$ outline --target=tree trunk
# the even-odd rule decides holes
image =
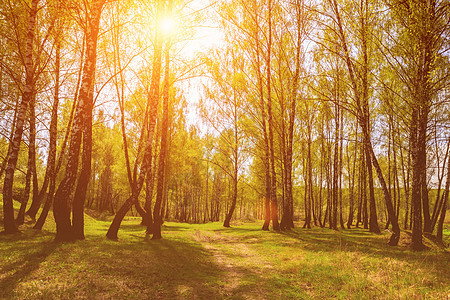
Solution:
[[[347,228],[350,229],[353,223],[354,213],[354,190],[355,182],[356,164],[357,152],[358,146],[357,148],[357,143],[355,143],[355,151],[354,155],[353,166],[351,166],[349,151],[351,149],[347,148],[347,155],[349,174],[349,213],[347,221]],[[356,130],[355,139],[357,142],[358,136],[358,125],[355,126]],[[350,176],[350,172],[351,170],[351,174]]]
[[[286,156],[285,157],[285,191],[286,195],[285,200],[285,212],[283,213],[283,217],[280,224],[280,228],[286,230],[294,228],[294,221],[293,223],[294,215],[293,198],[292,175],[293,149],[294,127],[295,123],[298,89],[298,85],[300,74],[300,64],[301,42],[303,12],[303,8],[299,0],[297,0],[295,4],[296,10],[297,34],[296,56],[295,61],[295,70],[292,89],[290,96],[289,120],[288,127],[287,141],[285,149]]]
[[[6,165],[3,193],[3,212],[5,233],[14,233],[18,231],[17,225],[15,224],[14,217],[14,213],[12,193],[14,178],[14,172],[16,168],[23,131],[27,108],[29,103],[32,99],[34,92],[35,79],[34,77],[33,52],[33,42],[35,34],[36,18],[39,0],[32,0],[30,7],[30,15],[28,23],[26,48],[25,57],[25,85],[20,104],[18,108],[17,118],[13,137],[9,145],[8,154],[9,152],[7,167]]]
[[[371,147],[367,144],[370,142],[365,141],[365,150],[366,160],[368,163],[366,164],[367,170],[369,189],[369,213],[370,211],[369,218],[369,231],[377,234],[381,233],[381,232],[378,225],[376,205],[375,198],[374,189],[373,174],[372,165],[370,162],[371,160],[369,147]]]
[[[119,209],[116,214],[111,225],[110,226],[106,235],[107,239],[117,240],[117,234],[121,223],[125,215],[138,200],[146,175],[150,172],[151,167],[152,147],[156,121],[157,110],[159,95],[161,60],[162,42],[159,36],[156,36],[155,41],[155,47],[153,59],[153,66],[150,90],[147,96],[148,105],[149,109],[148,114],[149,121],[148,122],[148,131],[143,160],[141,166],[139,175],[132,190],[132,194]],[[137,170],[137,163],[135,166]]]
[[[52,112],[50,122],[50,134],[49,151],[49,155],[47,158],[47,166],[45,172],[44,180],[41,189],[35,198],[33,194],[33,200],[30,207],[26,213],[34,221],[37,213],[46,194],[47,190],[50,180],[50,173],[56,171],[50,169],[55,168],[56,150],[56,144],[54,150],[55,157],[51,156],[53,142],[52,138],[55,139],[55,145],[56,143],[56,133],[57,127],[53,128],[52,126],[57,126],[58,119],[59,93],[59,89],[60,83],[59,79],[60,75],[61,55],[61,43],[59,36],[60,32],[58,32],[57,40],[55,43],[55,91],[52,108]],[[72,118],[74,107],[73,105],[70,117],[70,121]],[[55,136],[52,137],[52,130],[56,131],[54,132]],[[68,128],[66,132],[69,132]],[[53,158],[53,162],[51,161]],[[78,83],[77,86],[78,89]]]
[[[205,210],[204,221],[202,222],[206,223],[209,218],[208,219],[209,210],[208,206],[209,190],[209,160],[207,160],[206,165],[206,178],[205,195]]]
[[[311,221],[310,212],[311,210],[310,205],[309,190],[310,192],[309,186],[307,161],[307,157],[305,158],[304,156],[303,161],[303,168],[304,188],[304,202],[305,220],[304,224],[302,228],[306,228],[310,229],[311,227]]]
[[[311,146],[312,142],[311,133],[311,128],[309,128],[308,131],[308,136],[309,134],[308,141],[308,159],[307,157],[308,164],[308,168],[307,166],[308,172],[308,182],[309,192],[308,194],[309,198],[308,202],[309,208],[309,221],[311,221],[311,213],[314,214],[314,192],[313,177],[312,173],[313,173],[312,163]],[[311,124],[309,124],[308,127],[311,127]],[[315,218],[314,217],[314,222],[316,222]],[[307,121],[311,123],[311,120]],[[307,228],[310,228],[310,224],[309,227]]]
[[[416,108],[413,108],[412,116],[411,135],[412,143],[411,141],[412,153],[412,190],[411,194],[412,200],[412,245],[411,245],[414,250],[421,250],[425,247],[422,242],[422,215],[421,198],[420,191],[422,186],[421,183],[421,177],[422,177],[420,157],[419,153],[418,130],[418,112]]]
[[[368,164],[372,163],[377,173],[378,178],[383,191],[385,201],[388,212],[389,219],[393,226],[393,233],[390,238],[389,245],[397,245],[400,237],[400,230],[398,226],[398,220],[396,217],[392,204],[392,200],[377,159],[374,153],[370,138],[369,124],[368,93],[368,84],[367,80],[368,68],[368,63],[366,39],[365,35],[367,34],[365,29],[367,16],[361,19],[363,36],[362,41],[364,60],[363,69],[363,83],[362,85],[363,95],[361,95],[356,76],[354,64],[350,57],[350,52],[348,48],[343,26],[341,22],[338,6],[336,0],[332,0],[333,9],[336,17],[336,22],[338,26],[338,35],[341,41],[344,55],[345,55],[344,59],[347,67],[353,92],[356,101],[357,115],[358,119],[361,123],[364,145],[370,156]],[[365,15],[367,12],[367,3],[365,3],[364,8]]]
[[[153,223],[152,210],[152,201],[153,195],[154,181],[154,177],[153,172],[151,169],[150,174],[147,175],[145,182],[146,186],[145,195],[145,200],[143,214],[141,224],[142,225],[147,227],[147,232],[150,233],[152,232],[151,228]]]
[[[362,216],[363,228],[368,230],[369,226],[369,222],[367,206],[367,164],[370,164],[370,161],[368,162],[365,157],[365,149],[363,144],[360,151],[361,160],[362,160],[361,182],[362,204]]]
[[[339,217],[341,229],[345,229],[343,214],[343,203],[342,179],[343,159],[343,111],[341,111],[340,114],[340,121],[341,127],[339,141],[339,149],[340,147],[339,154],[339,180],[338,184],[339,188]]]
[[[14,135],[16,122],[17,118],[18,110],[20,103],[21,102],[17,101],[16,102],[14,110],[14,115],[13,120],[11,126],[11,130],[9,138],[9,141],[12,141]],[[6,170],[6,168],[9,158],[9,154],[10,149],[8,149],[8,151],[4,159],[0,168],[0,178],[1,178]]]
[[[33,199],[36,199],[37,183],[36,160],[36,131],[35,108],[35,94],[30,101],[29,106],[29,123],[30,127],[29,132],[29,139],[28,164],[28,168],[26,176],[26,181],[25,190],[22,198],[22,202],[17,216],[16,221],[17,225],[21,225],[24,223],[25,211],[29,200],[30,192],[31,178],[33,178]]]
[[[237,178],[233,178],[233,184],[232,199],[231,205],[227,214],[225,218],[223,226],[226,227],[230,227],[230,222],[234,212],[236,206],[237,198],[237,189],[238,187],[237,176],[235,177]],[[237,175],[237,173],[236,171],[236,174],[234,175]]]
[[[420,154],[420,160],[422,164],[421,171],[421,191],[423,214],[423,231],[430,234],[432,233],[432,227],[430,215],[429,204],[429,200],[427,184],[427,167],[426,148],[428,117],[428,109],[426,106],[422,108],[422,113],[420,114],[419,125],[419,134],[418,139]]]
[[[408,163],[407,161],[406,171],[405,168],[405,164],[404,160],[403,149],[400,149],[400,156],[402,168],[402,176],[405,193],[405,208],[404,229],[408,229],[409,204],[409,194],[410,196],[409,189],[409,185],[410,179],[409,181],[410,175],[410,149],[407,154],[408,158],[407,157]]]
[[[92,115],[93,85],[96,67],[97,49],[97,40],[99,28],[100,17],[105,0],[97,0],[92,5],[92,9],[87,28],[86,37],[86,55],[82,81],[79,96],[79,102],[75,114],[68,155],[68,161],[65,172],[65,175],[56,191],[54,198],[54,214],[56,225],[56,235],[55,239],[58,241],[70,241],[79,238],[79,224],[77,224],[77,238],[74,234],[70,218],[70,201],[77,176],[79,156],[83,133],[87,133],[88,136],[83,139],[89,143],[90,137],[86,130],[92,125],[86,125],[86,122],[91,122]],[[75,199],[76,209],[80,209],[80,203],[82,200],[84,206],[84,199]],[[86,151],[93,145],[86,145]],[[85,160],[88,155],[90,161],[90,154],[86,153]],[[78,223],[79,219],[75,222]]]
[[[265,187],[264,208],[265,206],[264,223],[261,229],[266,231],[270,229],[269,228],[271,215],[270,196],[271,198],[270,167],[270,163],[269,146],[267,130],[266,117],[265,105],[264,96],[263,81],[261,69],[261,48],[259,34],[260,34],[259,23],[259,19],[258,4],[256,0],[253,1],[255,13],[255,29],[253,33],[254,34],[256,50],[256,70],[258,86],[258,92],[259,102],[261,113],[261,124],[260,124],[263,137],[262,137],[264,152],[264,156],[262,159],[264,165],[265,177]]]
[[[268,34],[267,57],[267,96],[268,118],[268,126],[269,134],[268,138],[269,146],[270,160],[271,182],[270,181],[271,191],[270,195],[271,199],[271,213],[272,225],[274,230],[279,230],[278,213],[277,190],[277,182],[275,168],[275,161],[274,138],[273,133],[274,129],[273,118],[272,106],[271,85],[271,58],[272,36],[272,0],[268,0]]]
[[[372,148],[370,130],[369,94],[368,71],[369,73],[368,66],[369,64],[367,46],[367,31],[366,27],[367,17],[367,2],[361,5],[361,28],[362,36],[361,40],[363,56],[362,88],[362,95],[358,94],[356,81],[354,84],[354,92],[358,98],[357,101],[360,113],[360,118],[363,136],[363,143],[365,151],[367,171],[369,187],[369,208],[370,212],[369,221],[369,231],[377,234],[381,232],[378,225],[376,205],[374,193],[373,175],[370,152]],[[353,68],[349,68],[350,72],[353,73]],[[347,63],[351,64],[350,59]]]
[[[46,178],[39,194],[39,197],[44,196],[47,189],[47,181],[50,185],[46,200],[42,211],[36,223],[33,228],[41,230],[44,224],[52,203],[53,201],[53,195],[55,190],[56,176],[55,170],[57,138],[58,116],[59,97],[60,79],[60,48],[61,44],[59,40],[56,43],[55,79],[54,100],[53,102],[50,125],[49,152],[47,161]],[[28,212],[27,212],[31,217],[36,215],[37,212],[31,211],[31,206]],[[36,205],[38,208],[41,200]]]
[[[119,29],[121,27],[116,25],[113,30],[113,42],[114,52],[113,50],[114,58],[114,73],[119,73],[120,83],[114,78],[120,113],[120,122],[124,152],[125,160],[127,171],[127,176],[130,187],[132,189],[134,184],[130,161],[129,156],[128,143],[127,134],[126,136],[125,115],[124,103],[125,99],[124,93],[125,85],[125,80],[123,74],[123,70],[120,58],[121,46],[120,36]],[[147,118],[144,119],[147,120]],[[146,122],[143,123],[146,124]]]
[[[393,232],[388,243],[389,245],[394,246],[398,245],[398,242],[400,238],[400,228],[398,223],[398,219],[395,213],[392,203],[391,197],[389,192],[380,167],[378,161],[375,156],[373,149],[370,143],[370,154],[372,159],[372,163],[377,173],[378,178],[383,192],[387,210],[388,212],[388,217],[392,225]]]
[[[437,228],[437,233],[436,235],[438,240],[442,242],[443,240],[443,227],[445,219],[447,208],[449,195],[450,185],[450,158],[448,161],[447,176],[444,193],[443,194],[443,204],[441,210]],[[449,143],[450,145],[450,141],[449,139]]]
[[[238,181],[239,159],[238,161],[239,155],[239,135],[238,120],[239,116],[238,115],[236,93],[236,88],[233,83],[233,95],[234,107],[233,118],[234,116],[233,125],[234,140],[233,155],[233,175],[230,179],[232,180],[233,188],[230,208],[225,218],[223,226],[226,227],[230,227],[230,223],[236,206],[238,190]]]
[[[75,191],[72,210],[73,223],[72,221],[74,239],[80,240],[84,240],[84,207],[88,185],[91,173],[92,140],[92,97],[89,106],[86,110],[86,115],[87,115],[83,130],[83,143],[82,166]]]
[[[24,224],[25,210],[29,199],[30,193],[31,184],[32,172],[32,158],[31,151],[32,153],[31,146],[31,138],[30,136],[30,141],[28,155],[28,163],[25,181],[25,187],[23,192],[20,198],[21,198],[21,205],[18,213],[16,218],[16,222],[17,226]],[[30,132],[31,130],[31,123],[30,125]],[[31,137],[31,132],[30,135]]]
[[[330,223],[330,227],[335,230],[339,229],[337,228],[338,211],[338,195],[339,183],[338,185],[339,177],[339,140],[340,122],[339,101],[338,96],[336,96],[335,113],[335,124],[336,128],[335,129],[334,144],[333,167],[333,186],[332,199],[331,203],[332,205]],[[335,91],[337,95],[339,87],[335,87]]]
[[[450,152],[450,141],[447,143],[447,147],[446,154],[443,161],[442,174],[439,178],[438,188],[436,194],[436,198],[431,221],[432,231],[433,232],[439,217],[439,214],[444,204],[444,193],[440,193],[441,189],[442,181],[445,174],[445,165],[447,162],[448,157]],[[444,190],[445,192],[445,187]]]
[[[165,177],[165,173],[167,156],[167,145],[168,125],[169,111],[168,113],[169,93],[169,65],[170,61],[169,56],[170,45],[170,41],[166,39],[166,47],[164,52],[165,60],[164,82],[163,91],[163,109],[162,116],[161,139],[160,149],[159,156],[159,161],[157,181],[157,192],[154,209],[153,210],[153,234],[152,239],[162,239],[161,230],[161,225],[162,221],[161,212],[161,206],[164,194]]]

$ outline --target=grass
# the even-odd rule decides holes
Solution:
[[[119,242],[108,241],[104,236],[110,223],[86,216],[86,240],[72,243],[54,243],[54,224],[50,214],[50,220],[42,232],[30,229],[30,224],[23,226],[20,234],[0,235],[0,298],[40,299],[65,298],[182,299],[324,299],[328,298],[347,299],[420,299],[424,298],[445,299],[450,296],[450,253],[428,242],[432,247],[424,252],[413,252],[404,246],[390,247],[386,244],[390,234],[373,235],[362,229],[336,231],[318,228],[308,229],[296,229],[284,233],[262,232],[260,223],[248,223],[236,224],[231,228],[223,228],[220,223],[198,224],[185,224],[166,222],[163,227],[163,239],[156,241],[146,238],[138,218],[128,218],[123,224],[119,233]],[[447,224],[445,241],[449,242],[450,232]]]

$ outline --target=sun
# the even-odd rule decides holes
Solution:
[[[175,32],[177,27],[177,23],[175,19],[173,17],[169,16],[164,16],[160,19],[159,24],[159,29],[164,35],[168,35],[173,33]]]

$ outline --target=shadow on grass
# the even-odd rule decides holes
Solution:
[[[228,228],[226,227],[222,227],[215,230],[217,231],[225,231],[242,232],[261,232],[262,230],[262,226],[261,224],[261,228],[252,228],[238,227],[234,227],[232,226]]]
[[[272,286],[271,290],[285,291],[278,297],[289,298],[289,293],[293,292],[293,298],[311,298],[309,294],[303,295],[303,291],[314,290],[315,295],[319,298],[336,297],[334,293],[339,291],[339,297],[347,298],[355,292],[356,298],[383,298],[390,294],[393,290],[404,289],[408,284],[415,285],[414,292],[408,292],[402,291],[403,295],[425,295],[429,292],[436,296],[447,294],[450,277],[450,253],[439,249],[430,249],[429,251],[415,252],[404,246],[392,247],[387,244],[390,234],[386,232],[378,235],[359,228],[337,231],[324,228],[303,229],[298,227],[290,231],[274,232],[256,231],[252,228],[241,227],[229,229],[229,235],[240,237],[236,242],[245,244],[253,249],[267,249],[264,255],[275,263],[284,265],[284,272],[293,272],[294,277],[286,276],[286,273],[276,273],[267,281],[263,280],[265,286]],[[245,260],[246,252],[241,253],[234,253],[233,257],[237,260]],[[300,284],[294,280],[295,276],[301,277]],[[361,272],[356,276],[352,273],[356,269]],[[291,268],[287,261],[294,260]],[[381,279],[386,283],[380,284],[377,280]],[[395,276],[404,276],[400,280]],[[402,231],[403,236],[408,235]],[[341,292],[341,286],[345,286]]]
[[[139,223],[133,223],[123,222],[120,227],[119,232],[119,242],[120,240],[120,235],[126,232],[141,233],[145,233],[146,230],[146,226],[142,225]],[[167,232],[187,231],[191,231],[194,229],[184,226],[171,225],[174,224],[172,223],[170,225],[166,225],[166,224],[162,225],[162,231]],[[106,230],[105,229],[105,234],[109,227],[109,223],[108,226],[105,226]]]
[[[390,246],[387,244],[390,234],[374,234],[362,229],[357,228],[348,230],[348,229],[337,231],[323,228],[303,229],[297,228],[293,230],[280,232],[281,235],[290,237],[302,242],[300,247],[313,251],[322,251],[326,252],[335,251],[358,251],[378,256],[389,257],[397,259],[401,259],[405,257],[422,257],[425,255],[444,254],[436,251],[412,252],[408,247],[394,246]],[[402,232],[402,235],[407,235],[406,233]]]
[[[62,244],[54,243],[52,234],[27,232],[13,236],[0,236],[0,299],[13,297],[18,298],[117,298],[126,299],[130,298],[149,299],[184,299],[188,298],[207,299],[224,298],[220,283],[226,281],[226,275],[211,253],[196,242],[188,240],[185,235],[174,235],[167,239],[155,240],[132,237],[139,226],[133,226],[127,228],[119,242],[110,241],[102,237],[90,238],[83,241]],[[5,257],[9,252],[12,257]],[[172,230],[171,225],[167,230]]]
[[[146,227],[142,225],[139,224],[141,223],[134,223],[130,224],[126,222],[122,222],[121,226],[120,224],[119,235],[121,231],[132,232],[145,232]],[[107,230],[109,227],[108,225]],[[106,235],[106,232],[105,233]]]
[[[282,232],[279,234],[290,237],[298,241],[301,248],[314,252],[322,252],[331,253],[336,252],[357,253],[381,260],[391,259],[401,261],[419,266],[435,276],[444,282],[450,282],[450,253],[447,251],[440,251],[432,250],[420,252],[416,252],[407,247],[397,246],[390,246],[387,244],[390,234],[383,234],[379,235],[371,233],[359,228],[336,231],[329,229],[322,228],[304,229],[295,228],[294,230]],[[408,235],[402,231],[401,235]],[[286,242],[286,246],[290,245]]]
[[[194,229],[184,226],[175,226],[171,224],[172,225],[163,225],[162,229],[165,231],[171,232],[174,231],[191,231]]]
[[[6,263],[0,268],[0,299],[9,298],[12,292],[21,281],[34,271],[39,269],[40,264],[46,260],[59,246],[59,244],[52,241],[53,236],[34,231],[27,231],[25,232],[21,232],[11,235],[0,235],[0,249],[2,253],[3,259],[6,259]]]
[[[94,274],[97,275],[76,289],[85,290],[85,295],[91,297],[99,296],[103,291],[110,297],[157,298],[169,299],[193,297],[202,299],[215,298],[219,292],[214,284],[222,277],[222,272],[215,262],[212,256],[200,246],[194,243],[169,239],[155,240],[143,238],[139,241],[128,242],[123,239],[119,242],[105,241],[101,243],[93,241],[85,241],[85,245],[76,249],[77,255],[72,258],[89,267],[85,270],[87,279]]]
[[[292,278],[304,276],[329,284],[342,285],[341,278],[333,275],[339,270],[337,265],[312,264],[305,261],[306,270],[284,271],[292,272],[293,276],[260,267],[264,260],[255,262],[252,251],[246,252],[246,247],[227,248],[231,245],[242,243],[248,245],[250,249],[268,249],[277,255],[289,249],[283,247],[298,248],[313,252],[323,252],[339,260],[344,256],[334,254],[349,252],[378,259],[392,258],[417,265],[433,274],[443,282],[450,282],[449,273],[450,255],[440,252],[416,253],[401,247],[390,247],[386,244],[388,235],[375,235],[361,229],[335,231],[321,228],[305,229],[296,228],[285,233],[265,232],[255,225],[227,228],[212,225],[196,226],[168,223],[163,226],[163,240],[153,240],[145,237],[145,228],[134,221],[123,223],[119,233],[119,242],[109,241],[104,236],[108,223],[92,223],[87,240],[64,244],[57,244],[50,242],[54,237],[52,233],[28,231],[21,234],[0,237],[0,298],[7,298],[11,295],[17,298],[126,298],[175,299],[196,298],[200,299],[243,298],[258,295],[273,294],[275,298],[289,298],[289,290],[293,293],[291,298],[298,298],[304,286],[296,286]],[[198,242],[191,237],[197,228],[210,232],[204,236],[212,239]],[[286,291],[278,296],[271,291]]]

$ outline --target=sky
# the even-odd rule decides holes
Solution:
[[[214,12],[210,0],[193,0],[190,4],[188,8],[185,9],[185,13],[196,12],[199,14],[201,23],[194,27],[194,38],[184,43],[183,47],[180,53],[185,59],[193,59],[201,53],[207,53],[209,49],[212,49],[220,46],[223,42],[223,35],[216,24],[213,23],[214,18],[211,18],[209,14],[213,14]],[[196,77],[183,84],[184,88],[183,92],[188,103],[186,114],[187,125],[197,125],[202,133],[205,128],[201,123],[197,108],[201,96],[202,82],[206,78],[202,77]]]

